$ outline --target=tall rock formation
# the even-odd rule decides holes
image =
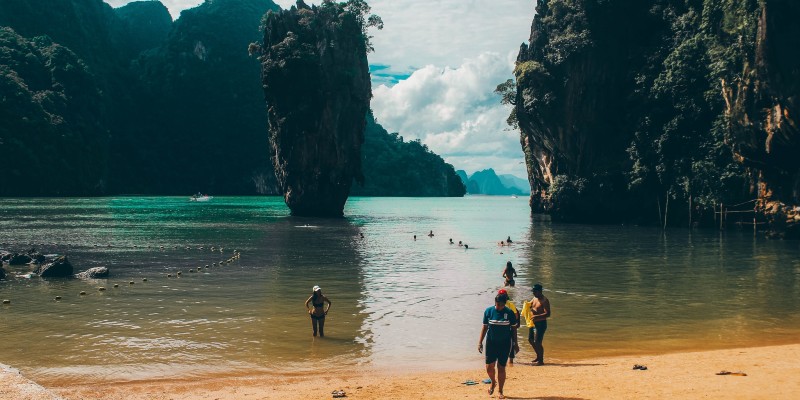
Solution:
[[[800,236],[800,152],[800,56],[797,51],[800,47],[800,25],[796,22],[800,14],[800,3],[786,0],[764,0],[761,5],[758,21],[754,52],[747,57],[740,79],[724,83],[723,91],[727,113],[730,117],[728,142],[733,146],[736,158],[752,171],[756,179],[758,196],[757,208],[765,214],[773,232],[777,235],[796,238]]]
[[[799,5],[788,0],[539,0],[529,42],[521,47],[515,70],[516,82],[515,111],[529,173],[532,212],[547,212],[557,219],[585,222],[629,222],[667,226],[712,225],[721,204],[739,206],[726,220],[751,225],[766,214],[777,225],[796,221],[800,175],[797,114],[800,61],[795,49],[800,44]],[[754,221],[752,203],[756,196],[759,201]]]
[[[549,212],[559,219],[586,221],[601,220],[609,215],[614,219],[625,200],[625,183],[620,181],[627,156],[626,149],[633,135],[627,116],[629,96],[634,89],[634,74],[630,64],[641,64],[637,58],[651,38],[643,27],[647,19],[647,2],[622,0],[609,1],[585,0],[539,0],[537,4],[529,42],[521,46],[515,71],[517,86],[516,111],[531,189],[530,205],[534,212]],[[559,183],[564,187],[582,186],[580,197],[592,199],[581,201],[578,206],[565,208],[566,202],[559,202],[550,195]]]
[[[264,19],[264,39],[262,45],[251,45],[251,53],[257,53],[262,64],[262,79],[268,110],[270,148],[275,172],[286,203],[294,216],[341,216],[353,181],[363,181],[360,153],[364,140],[365,116],[369,110],[371,87],[367,56],[370,45],[366,30],[369,25],[381,26],[377,17],[365,18],[370,9],[362,0],[351,0],[346,3],[325,2],[319,6],[309,7],[302,0],[298,0],[297,6],[285,11],[267,13]]]

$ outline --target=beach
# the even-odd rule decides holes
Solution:
[[[795,399],[800,394],[800,344],[637,356],[629,356],[563,361],[554,358],[542,367],[523,364],[529,354],[521,353],[517,364],[508,368],[508,378],[504,394],[510,399],[620,399],[624,398],[653,399],[674,398],[687,399]],[[278,375],[218,378],[186,381],[175,379],[101,385],[64,386],[49,388],[49,392],[22,390],[26,386],[2,385],[0,399],[52,399],[54,394],[68,400],[89,399],[186,400],[281,399],[331,399],[333,390],[343,390],[347,399],[414,399],[425,398],[448,399],[470,399],[489,398],[486,384],[480,383],[486,377],[480,357],[476,355],[476,368],[467,370],[443,371],[428,371],[421,365],[419,371],[352,371],[343,373],[320,364],[319,372],[305,375]],[[747,375],[716,375],[723,371],[742,372]],[[633,370],[635,364],[647,366],[647,370]],[[479,382],[476,386],[462,384],[468,380]],[[4,369],[4,375],[13,374]]]

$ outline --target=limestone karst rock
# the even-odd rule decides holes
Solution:
[[[797,206],[800,195],[800,121],[800,57],[796,50],[800,44],[800,26],[795,22],[800,13],[800,3],[769,0],[761,3],[754,54],[746,62],[739,81],[723,83],[723,93],[729,118],[729,135],[727,139],[734,149],[735,157],[752,171],[756,181],[758,200],[756,208],[765,215],[773,235],[800,239],[800,218],[794,218],[800,210]]]
[[[374,19],[365,20],[365,13],[370,10],[363,1],[352,0],[345,3],[326,2],[319,6],[308,7],[302,0],[289,10],[268,13],[264,19],[264,37],[262,45],[252,45],[250,51],[259,55],[262,66],[262,79],[268,110],[270,147],[277,180],[293,216],[341,216],[353,181],[363,181],[360,153],[364,139],[365,119],[371,97],[371,87],[367,56],[370,41],[364,30]]]

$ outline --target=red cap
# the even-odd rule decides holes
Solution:
[[[507,291],[504,289],[500,289],[497,294],[500,295],[505,295],[503,294],[507,295]]]

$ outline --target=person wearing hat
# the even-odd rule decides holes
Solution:
[[[516,328],[518,329],[520,326],[521,320],[520,316],[520,312],[510,298],[510,296],[505,289],[501,289],[498,291],[498,295],[505,295],[509,297],[506,303],[506,307],[510,309],[515,315],[517,320]],[[513,364],[516,353],[512,347],[509,354],[508,363]]]
[[[322,294],[322,289],[318,286],[314,286],[312,289],[312,294],[305,303],[305,306],[311,318],[313,331],[313,336],[316,337],[318,332],[320,337],[324,337],[324,329],[325,317],[330,309],[331,303],[329,299]],[[327,301],[329,307],[325,308],[324,305]],[[308,308],[310,303],[314,308]]]
[[[499,398],[505,398],[503,392],[506,375],[505,368],[510,352],[519,350],[516,332],[517,318],[515,313],[507,307],[508,293],[498,293],[495,298],[495,304],[484,311],[483,324],[479,340],[478,349],[480,353],[484,353],[484,338],[486,339],[485,358],[486,371],[491,381],[491,386],[488,392],[490,396],[494,393],[495,387],[499,385]],[[495,378],[495,364],[497,369],[497,373]]]
[[[543,286],[537,283],[532,288],[534,297],[530,302],[530,308],[532,316],[533,326],[529,331],[528,340],[537,355],[531,364],[535,365],[544,365],[544,355],[543,340],[547,327],[547,320],[551,315],[551,308],[549,300],[542,294]]]

